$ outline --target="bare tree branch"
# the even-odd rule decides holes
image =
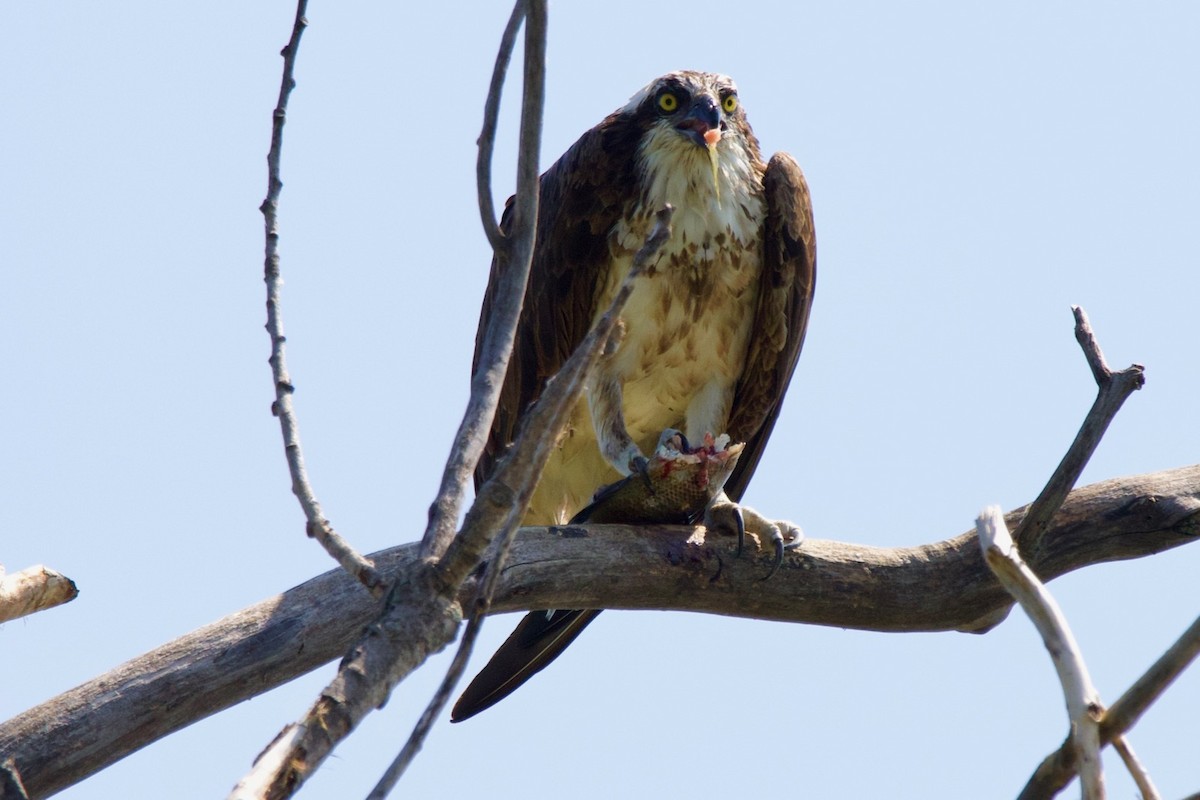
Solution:
[[[986,509],[976,521],[976,528],[986,563],[1007,590],[1020,604],[1039,632],[1056,668],[1066,701],[1085,800],[1103,800],[1105,793],[1100,750],[1099,719],[1103,710],[1098,693],[1092,682],[1081,652],[1057,603],[1038,578],[1021,559],[1010,535],[999,507],[993,506]]]
[[[452,640],[461,614],[453,595],[472,564],[452,584],[446,581],[447,572],[438,570],[436,583],[426,580],[433,574],[427,569],[414,570],[405,584],[394,583],[383,613],[343,661],[336,677],[287,739],[291,744],[282,755],[274,747],[271,759],[262,758],[240,787],[260,787],[248,797],[289,797],[366,714],[386,700],[393,686],[426,658]],[[505,287],[489,320],[467,410],[444,472],[442,486],[430,512],[430,520],[421,545],[426,561],[436,560],[449,542],[466,483],[482,450],[509,360],[532,257],[538,206],[538,162],[544,93],[546,19],[544,0],[523,0],[514,11],[497,64],[498,74],[506,66],[513,33],[523,9],[526,20],[525,74],[516,196],[512,210],[512,238],[494,257],[517,266],[506,270]],[[536,430],[527,438],[540,439],[539,450],[546,452],[558,426]],[[526,469],[528,488],[519,485],[518,494],[531,492],[544,457]],[[487,113],[494,111],[502,78],[495,79]],[[525,503],[509,510],[512,515],[520,515]],[[421,726],[412,742],[419,746]]]
[[[369,797],[373,800],[386,797],[420,748],[425,736],[449,699],[464,670],[493,593],[518,524],[524,513],[551,449],[562,430],[584,384],[617,327],[618,318],[638,279],[669,237],[673,209],[669,206],[658,212],[656,222],[608,308],[524,418],[513,446],[498,466],[493,476],[483,485],[459,535],[454,539],[437,569],[443,585],[456,588],[479,563],[498,534],[501,539],[487,568],[485,580],[474,602],[465,635],[446,676],[401,751]]]
[[[75,583],[64,575],[43,565],[36,565],[7,576],[0,567],[0,624],[72,601],[78,596],[78,589]]]
[[[256,794],[231,794],[238,800],[276,800],[292,796],[369,712],[384,705],[396,684],[453,640],[462,618],[458,601],[437,591],[426,561],[418,560],[402,570],[393,583],[381,614],[369,625],[341,661],[337,673],[299,722],[285,727],[286,747],[267,747],[271,759],[260,759],[239,785],[255,786]]]
[[[1133,727],[1144,712],[1191,663],[1200,653],[1200,617],[1181,636],[1105,713],[1100,723],[1101,744],[1108,744]],[[1061,747],[1043,760],[1023,789],[1017,800],[1042,800],[1053,797],[1071,781],[1076,773],[1074,749],[1069,735]],[[1199,529],[1192,535],[1200,535]]]
[[[1025,557],[1040,547],[1045,533],[1055,512],[1077,481],[1111,421],[1129,396],[1144,385],[1144,367],[1135,364],[1119,372],[1112,372],[1107,366],[1086,315],[1081,307],[1073,306],[1072,310],[1076,321],[1075,334],[1098,385],[1098,395],[1073,442],[1043,490],[1032,506],[1030,513],[1013,535]]]
[[[922,547],[884,548],[811,539],[799,550],[789,550],[778,573],[767,583],[759,580],[773,553],[732,559],[733,541],[705,541],[700,529],[677,527],[580,526],[569,528],[524,528],[515,540],[510,562],[501,575],[492,613],[559,607],[674,609],[882,631],[967,630],[1012,602],[985,566],[974,531]],[[33,797],[59,791],[163,736],[307,672],[344,654],[357,638],[357,630],[377,617],[378,605],[340,568],[152,651],[0,725],[0,749]],[[1144,557],[1200,539],[1200,465],[1104,482],[1072,491],[1048,532],[1042,549],[1026,561],[1045,580],[1099,562]],[[386,581],[406,575],[421,558],[414,543],[371,554]],[[1200,633],[1200,620],[1151,672],[1173,678],[1195,654]],[[1124,697],[1109,710],[1101,734],[1119,713],[1132,724],[1141,710]],[[458,595],[464,604],[472,601],[477,585],[468,581]],[[1010,529],[1019,523],[1026,509],[1017,509],[1005,517]]]
[[[255,761],[254,768],[236,784],[230,795],[231,798],[255,798],[267,796],[271,790],[270,782],[275,775],[287,769],[287,761],[304,731],[299,725],[292,724],[285,727],[258,757]]]
[[[289,798],[368,713],[385,702],[394,686],[428,657],[452,641],[462,617],[453,586],[435,580],[430,564],[440,556],[451,536],[470,474],[482,451],[508,363],[532,257],[538,207],[538,165],[544,93],[546,18],[545,0],[519,0],[508,29],[513,31],[523,12],[526,19],[525,69],[520,146],[511,240],[495,256],[514,264],[487,329],[469,403],[445,469],[441,488],[430,512],[430,519],[422,543],[423,562],[393,584],[383,611],[343,660],[336,676],[286,739],[287,747],[270,747],[271,758],[260,758],[234,797]],[[513,42],[506,32],[496,71],[503,72]],[[497,93],[503,77],[492,84]],[[547,440],[554,432],[541,431]]]
[[[453,692],[454,687],[461,678],[482,625],[482,617],[474,614],[468,621],[458,650],[441,683],[418,720],[403,747],[369,794],[366,800],[382,800],[390,793],[421,749],[425,739],[440,715]]]
[[[478,148],[476,168],[477,194],[482,226],[494,253],[500,253],[507,250],[510,242],[501,233],[496,217],[491,174],[492,159],[503,87],[517,34],[525,15],[525,3],[521,0],[515,4],[502,36],[485,105],[483,129],[477,142]]]
[[[1078,771],[1085,799],[1100,800],[1105,796],[1100,751],[1103,745],[1099,724],[1104,711],[1077,646],[1065,620],[1049,592],[1022,560],[997,508],[992,507],[977,520],[977,529],[988,566],[1025,610],[1038,629],[1058,671],[1070,717],[1070,733],[1062,748]],[[1109,370],[1084,309],[1074,305],[1075,334],[1099,388],[1097,399],[1068,451],[1018,527],[1017,537],[1026,553],[1039,551],[1046,531],[1125,399],[1144,384],[1143,368],[1136,364],[1118,374]],[[1123,760],[1146,798],[1157,796],[1151,779],[1119,733],[1115,744]]]
[[[1200,618],[1198,618],[1162,656],[1108,709],[1102,722],[1102,734],[1108,736],[1119,734],[1131,729],[1149,707],[1165,690],[1200,654]]]
[[[1123,736],[1117,736],[1112,739],[1112,744],[1130,773],[1141,795],[1141,800],[1161,800],[1161,796],[1154,785],[1149,776],[1148,772],[1135,755],[1131,747]]]
[[[271,341],[271,364],[276,396],[272,410],[280,422],[293,489],[307,520],[306,531],[309,536],[316,539],[343,568],[374,593],[380,593],[382,586],[374,566],[354,550],[335,530],[323,514],[307,475],[292,396],[295,390],[286,363],[286,342],[281,314],[281,279],[277,212],[282,185],[280,174],[283,130],[290,93],[295,86],[294,67],[301,36],[307,26],[306,11],[307,0],[299,0],[290,40],[283,50],[284,66],[281,87],[274,114],[270,149],[268,155],[268,193],[260,208],[264,218],[266,239],[265,280],[267,287],[267,328]]]
[[[451,541],[466,488],[486,442],[510,360],[517,325],[526,290],[532,258],[538,211],[540,143],[544,97],[546,21],[545,0],[518,0],[503,39],[485,109],[485,126],[480,138],[480,161],[490,157],[495,133],[495,115],[515,33],[515,26],[523,13],[526,17],[525,68],[516,189],[509,235],[495,251],[495,257],[507,263],[486,330],[471,385],[471,395],[452,448],[421,545],[426,558],[438,559]],[[485,231],[495,247],[494,210],[485,210],[482,205],[485,195],[490,206],[491,188],[480,186],[480,199]]]

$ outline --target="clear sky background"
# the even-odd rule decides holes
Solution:
[[[1036,496],[1071,440],[1096,391],[1072,334],[1071,303],[1085,306],[1113,367],[1145,363],[1148,384],[1126,404],[1084,476],[1084,483],[1200,461],[1198,338],[1200,179],[1200,6],[1193,3],[609,3],[552,5],[543,166],[650,79],[678,67],[730,73],[766,153],[787,149],[805,168],[814,197],[819,245],[818,284],[808,340],[779,424],[746,501],[819,537],[890,546],[931,542],[964,532],[984,505],[1019,506]],[[43,562],[74,578],[82,592],[73,604],[0,627],[0,718],[6,718],[156,646],[331,568],[291,496],[265,360],[262,216],[270,122],[294,8],[288,3],[6,3],[0,38],[0,490],[5,514],[0,559],[12,571]],[[510,699],[465,725],[439,723],[397,796],[581,797],[1012,797],[1068,728],[1054,670],[1032,627],[1019,612],[990,634],[889,635],[673,613],[606,613],[562,660]],[[363,552],[417,539],[466,396],[474,332],[489,261],[474,198],[475,137],[507,3],[316,3],[311,6],[286,133],[281,217],[285,315],[301,430],[316,491],[334,525]],[[1095,567],[1053,582],[1104,699],[1112,702],[1200,612],[1200,545],[1133,562]],[[299,716],[334,672],[331,666],[153,745],[61,797],[223,797],[281,726]],[[302,790],[306,799],[363,797],[400,746],[448,661],[443,654],[402,687]],[[1141,722],[1130,739],[1167,798],[1200,790],[1195,740],[1200,671],[1193,668]],[[496,166],[498,201],[513,188],[513,101]],[[511,616],[487,624],[473,669],[511,629]],[[1135,795],[1117,759],[1106,756],[1111,797]]]

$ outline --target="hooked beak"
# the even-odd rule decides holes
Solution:
[[[692,104],[682,121],[675,128],[694,141],[697,145],[711,148],[720,140],[722,131],[721,114],[715,99],[708,95],[701,95],[693,100]]]

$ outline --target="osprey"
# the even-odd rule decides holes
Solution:
[[[784,152],[764,163],[731,78],[716,74],[680,70],[653,81],[587,133],[541,176],[536,245],[513,352],[487,447],[474,476],[480,486],[513,440],[519,419],[608,306],[664,204],[675,207],[670,236],[635,287],[623,313],[624,336],[617,350],[599,363],[545,467],[522,524],[563,524],[588,504],[597,488],[642,469],[664,430],[675,428],[695,443],[722,432],[747,445],[714,508],[734,513],[772,430],[804,339],[815,281],[815,241],[809,191],[799,166]],[[451,719],[463,720],[504,697],[563,650],[598,611],[531,612],[459,701]],[[476,364],[503,264],[496,259],[485,296],[476,348]],[[768,532],[776,538],[800,538],[799,529],[785,525]],[[742,509],[751,528],[775,527],[748,509]]]

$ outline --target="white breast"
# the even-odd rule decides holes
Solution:
[[[619,223],[613,234],[615,264],[597,308],[604,310],[631,265],[633,252],[642,245],[652,214],[668,202],[675,207],[671,237],[633,293],[623,314],[627,333],[619,351],[603,368],[623,382],[625,422],[632,437],[647,453],[664,427],[678,427],[695,441],[706,432],[722,433],[745,357],[757,299],[761,260],[760,230],[766,211],[760,190],[749,195],[744,188],[760,185],[752,164],[735,142],[722,142],[715,186],[709,154],[667,128],[662,131],[665,140],[645,149],[641,164],[648,188],[641,210],[632,219]]]
[[[597,315],[606,310],[652,225],[654,213],[667,203],[675,207],[671,236],[644,277],[640,278],[624,310],[625,336],[617,352],[599,365],[597,374],[548,462],[525,519],[526,524],[564,522],[591,499],[592,491],[620,476],[603,458],[588,409],[592,389],[616,380],[622,387],[622,408],[626,429],[645,455],[651,453],[663,428],[678,428],[697,443],[705,433],[724,434],[736,385],[744,365],[757,302],[762,257],[760,235],[765,213],[759,174],[742,149],[724,140],[715,187],[709,154],[669,129],[668,138],[654,149],[659,158],[643,158],[640,165],[647,188],[641,208],[613,229],[608,240],[613,261],[604,285],[598,288]]]

